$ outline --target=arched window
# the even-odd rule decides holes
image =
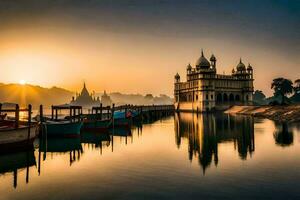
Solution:
[[[223,101],[226,102],[228,101],[228,96],[225,92],[223,96]]]
[[[236,95],[235,99],[236,101],[240,101],[240,96],[238,95]]]
[[[219,94],[217,94],[217,102],[222,102],[222,96],[219,92]]]
[[[231,93],[229,96],[229,100],[230,102],[234,102],[234,95]]]

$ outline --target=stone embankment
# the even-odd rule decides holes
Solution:
[[[300,122],[300,104],[295,104],[297,105],[279,106],[234,106],[225,111],[225,113],[232,114],[250,115],[256,117],[267,118],[275,121],[282,122]]]

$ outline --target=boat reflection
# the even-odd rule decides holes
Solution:
[[[23,170],[26,169],[26,183],[30,182],[29,181],[29,168],[36,165],[36,162],[33,147],[32,149],[28,151],[24,151],[6,154],[1,154],[0,157],[0,174],[14,173],[13,174],[13,187],[15,188],[17,187],[18,177],[18,172]]]
[[[199,114],[199,115],[191,113],[177,113],[175,116],[175,127],[176,143],[179,149],[183,139],[188,139],[188,150],[189,158],[192,162],[193,157],[198,157],[199,165],[203,168],[203,174],[213,161],[216,166],[218,163],[218,144],[228,142],[233,142],[234,147],[238,152],[241,159],[247,159],[248,155],[251,156],[255,149],[254,140],[254,120],[252,117],[242,116],[233,116],[221,114]]]
[[[40,139],[39,148],[39,174],[40,172],[40,157],[42,152],[43,154],[43,160],[46,160],[47,156],[47,153],[51,153],[51,158],[53,154],[62,154],[69,153],[70,155],[70,164],[71,166],[73,162],[81,160],[80,159],[80,157],[83,152],[83,151],[80,138],[76,137],[78,138],[46,138]]]
[[[84,147],[86,143],[87,144],[89,149],[90,145],[91,145],[92,149],[96,149],[99,148],[100,150],[100,154],[102,154],[102,152],[103,146],[108,147],[110,146],[111,140],[110,135],[107,133],[100,133],[92,131],[83,131],[81,134],[81,143],[83,143]]]

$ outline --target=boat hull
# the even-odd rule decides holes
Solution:
[[[84,122],[67,122],[69,123],[63,122],[61,123],[57,122],[53,123],[51,122],[47,122],[43,124],[44,132],[48,136],[55,136],[72,137],[76,137],[80,136],[80,131],[82,127],[83,123]]]
[[[28,134],[28,127],[23,127],[25,128],[14,129],[0,132],[0,154],[4,153],[17,152],[23,150],[28,150],[33,148],[33,142],[34,140],[37,136],[36,127],[31,127],[30,130],[30,134]]]

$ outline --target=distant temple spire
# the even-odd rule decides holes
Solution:
[[[96,106],[100,104],[100,101],[95,99],[95,97],[93,99],[93,93],[90,94],[86,86],[86,84],[84,81],[83,87],[81,93],[77,94],[76,95],[76,99],[72,99],[71,104],[72,105],[89,106]],[[94,95],[95,96],[95,92]]]

